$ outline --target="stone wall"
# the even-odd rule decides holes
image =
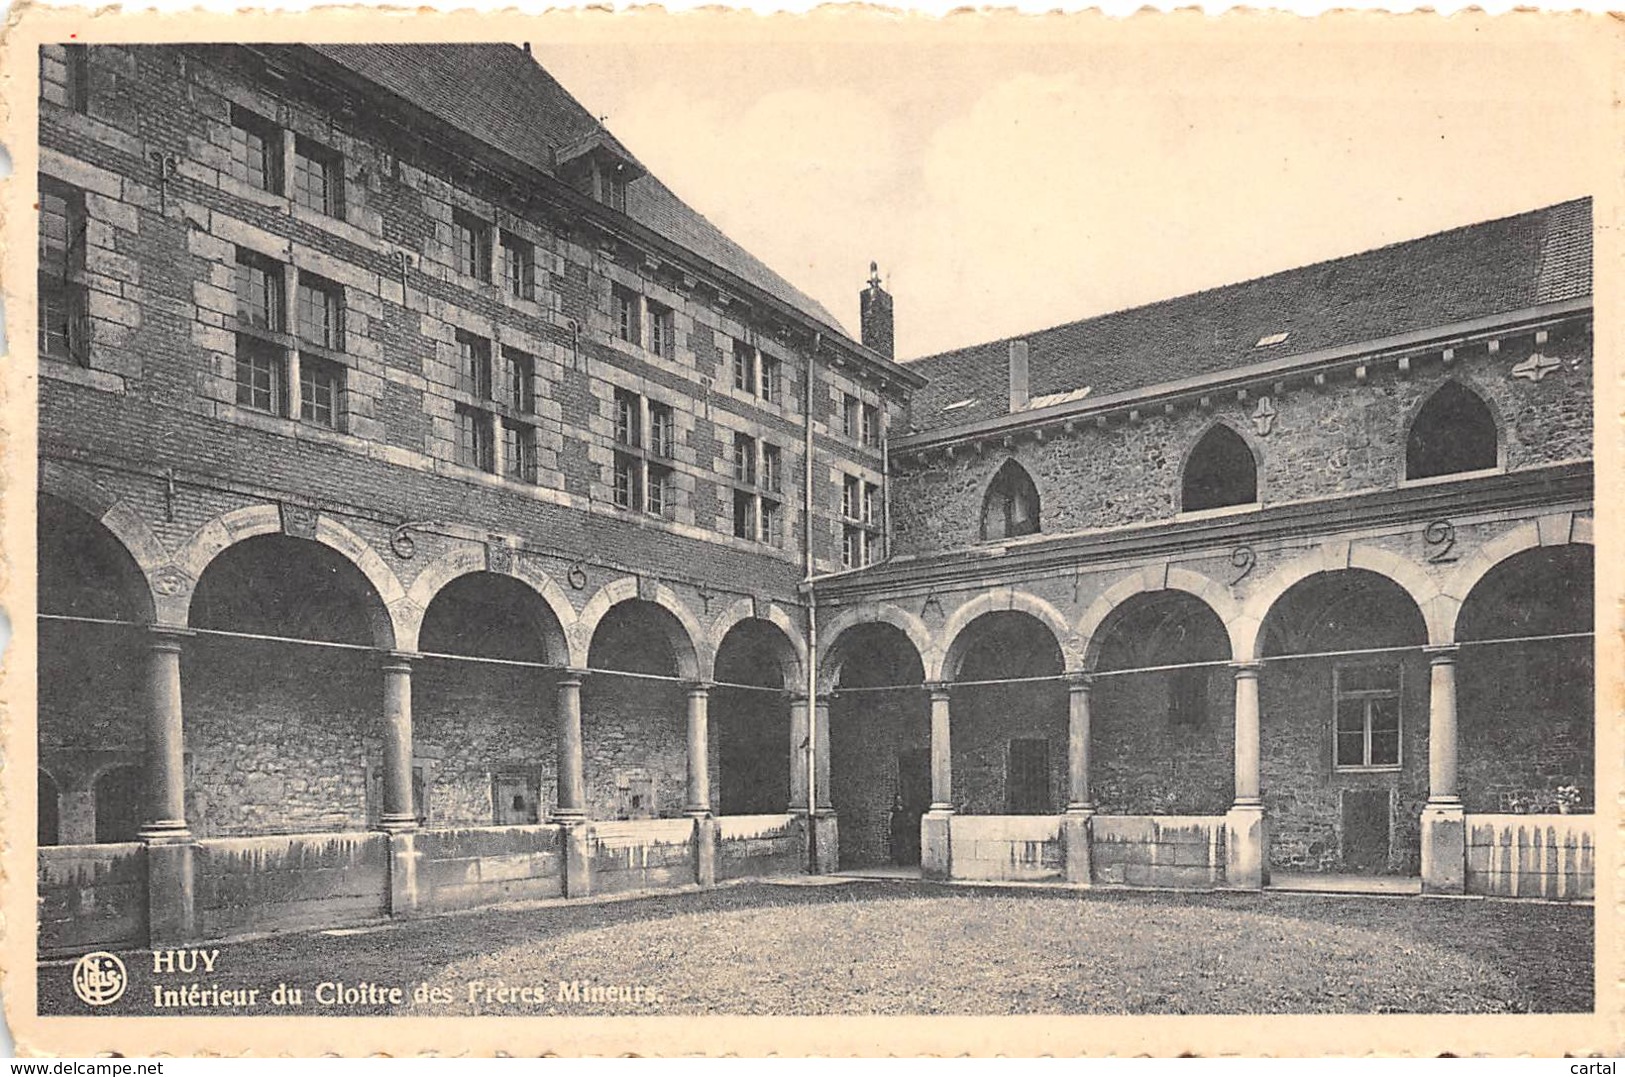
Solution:
[[[1198,815],[1224,812],[1234,800],[1234,679],[1227,667],[1217,666],[1207,676],[1206,706],[1197,721],[1176,720],[1168,702],[1173,675],[1167,672],[1097,676],[1091,695],[1092,792],[1101,813],[1128,815]]]
[[[690,818],[594,823],[587,837],[593,893],[604,894],[665,889],[695,884],[694,823]]]
[[[1093,880],[1096,884],[1168,887],[1208,887],[1222,885],[1225,879],[1225,821],[1223,817],[1167,816],[1148,817],[1124,816],[1096,816],[1091,822]]]
[[[134,843],[95,845],[65,845],[39,849],[36,887],[39,950],[42,956],[102,949],[122,949],[144,945],[147,938],[147,872],[144,846]]]
[[[427,911],[447,911],[483,907],[517,901],[556,898],[564,895],[564,858],[560,826],[483,827],[423,831],[410,838],[418,858],[416,874],[418,908]]]
[[[1595,892],[1594,815],[1500,815],[1468,815],[1466,892],[1505,897],[1534,897],[1552,900],[1591,900]]]
[[[929,762],[929,701],[923,688],[897,692],[868,692],[837,695],[830,705],[830,791],[832,804],[839,818],[839,863],[842,868],[875,866],[893,863],[892,809],[898,793],[898,754],[905,752],[924,753]]]
[[[1014,881],[1053,881],[1061,878],[1065,868],[1065,852],[1062,846],[1060,816],[955,815],[949,824],[952,877],[958,879]]]
[[[215,940],[236,934],[318,927],[333,927],[376,919],[389,914],[389,840],[384,834],[348,833],[203,840],[197,844],[194,856],[194,887],[198,936]]]
[[[542,822],[556,806],[556,695],[552,680],[540,671],[446,660],[423,659],[415,664],[413,676],[414,755],[430,772],[428,816],[433,827],[480,827],[494,825],[493,778],[509,775],[533,783],[538,793],[537,818],[522,821]]]
[[[723,816],[718,819],[717,879],[724,879],[802,874],[806,869],[806,834],[805,817],[784,814]]]

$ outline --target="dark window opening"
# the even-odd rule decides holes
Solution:
[[[1049,774],[1049,745],[1046,739],[1012,739],[1009,744],[1006,790],[1007,814],[1046,814],[1052,810]]]
[[[60,813],[59,790],[53,778],[43,770],[38,770],[38,780],[37,845],[48,846],[59,844],[60,838]]]
[[[1209,670],[1205,668],[1192,668],[1173,671],[1170,676],[1169,689],[1169,724],[1178,727],[1200,726],[1206,721],[1208,697]]]
[[[1496,425],[1487,405],[1476,393],[1452,380],[1440,387],[1417,414],[1407,437],[1406,458],[1407,479],[1418,479],[1495,468],[1498,463],[1498,439]]]
[[[1004,464],[991,483],[983,505],[981,532],[983,540],[994,540],[1038,533],[1040,529],[1040,505],[1038,493],[1029,475],[1021,465],[1012,460]]]
[[[143,782],[142,768],[136,766],[119,766],[104,772],[94,783],[95,839],[97,843],[131,842],[136,840],[140,829]]]
[[[1240,435],[1227,426],[1217,425],[1210,429],[1197,444],[1187,461],[1183,483],[1181,510],[1189,512],[1256,503],[1258,499],[1257,466],[1250,448]]]

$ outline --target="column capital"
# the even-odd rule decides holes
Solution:
[[[419,656],[412,652],[390,650],[381,652],[381,664],[384,671],[410,673],[412,666],[412,660]]]
[[[944,681],[926,681],[921,685],[931,696],[933,700],[949,698],[952,687],[952,682]]]
[[[195,638],[197,633],[189,627],[160,624],[151,624],[147,626],[147,641],[149,648],[154,650],[178,652],[181,648],[183,641]]]
[[[1231,661],[1229,665],[1237,679],[1256,679],[1264,663],[1258,660],[1249,660],[1247,661]]]
[[[1450,664],[1455,662],[1460,649],[1458,644],[1441,644],[1439,645],[1425,645],[1422,649],[1422,653],[1428,657],[1430,662],[1435,665]]]
[[[555,684],[559,686],[570,685],[580,686],[589,674],[589,670],[583,668],[569,667],[550,670],[555,679]]]
[[[690,697],[708,695],[715,686],[715,682],[704,680],[695,680],[686,682],[685,687],[687,692]]]
[[[786,693],[790,703],[793,706],[798,704],[803,705],[807,705],[810,697],[807,692],[790,690]]]
[[[1091,689],[1095,680],[1093,671],[1085,670],[1074,670],[1065,673],[1064,678],[1069,690],[1073,692],[1086,691]]]
[[[817,707],[828,708],[835,697],[838,693],[835,690],[818,692],[813,698],[813,702]]]

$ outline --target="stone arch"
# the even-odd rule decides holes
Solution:
[[[663,608],[675,617],[683,634],[672,633],[669,637],[677,663],[680,677],[693,680],[708,679],[713,675],[712,654],[707,636],[700,624],[680,598],[667,585],[655,583],[652,588],[641,587],[638,577],[627,576],[617,579],[601,587],[585,605],[568,633],[573,655],[578,647],[585,667],[593,636],[601,620],[613,606],[629,600],[643,599]]]
[[[483,545],[463,544],[448,551],[418,574],[407,591],[402,630],[398,645],[401,650],[417,650],[423,618],[437,594],[460,577],[481,571],[514,578],[529,587],[549,608],[559,628],[557,635],[549,634],[546,640],[550,654],[561,654],[572,668],[583,668],[586,664],[586,651],[578,652],[570,629],[576,619],[576,613],[564,590],[544,572],[518,557],[511,558],[511,568],[504,573],[488,567],[487,552]]]
[[[174,574],[185,583],[164,594],[158,610],[158,623],[181,627],[187,624],[192,589],[213,560],[230,547],[249,538],[283,532],[282,512],[278,505],[273,504],[242,507],[211,520],[192,535],[163,572]],[[368,580],[381,603],[382,610],[370,610],[376,646],[394,650],[402,638],[415,638],[415,624],[422,616],[409,608],[406,592],[395,573],[363,539],[327,515],[318,514],[312,538],[343,556]]]
[[[1232,435],[1251,455],[1253,497],[1251,501],[1236,502],[1235,505],[1260,504],[1265,499],[1262,484],[1264,470],[1263,451],[1256,438],[1249,432],[1222,418],[1214,418],[1201,428],[1185,452],[1181,461],[1179,473],[1178,504],[1180,511],[1204,511],[1191,509],[1186,506],[1187,483],[1192,463],[1216,433]]]
[[[1557,513],[1524,522],[1487,543],[1457,565],[1443,585],[1441,601],[1449,622],[1449,637],[1441,642],[1454,642],[1461,606],[1475,587],[1496,565],[1517,554],[1536,547],[1575,544],[1594,544],[1592,518],[1579,513]]]
[[[986,542],[1004,540],[1041,533],[1042,527],[1042,497],[1029,470],[1014,456],[1010,456],[1000,465],[983,488],[979,518],[979,539]],[[999,519],[993,519],[989,515],[995,508],[999,508]]]
[[[827,642],[821,646],[819,656],[819,692],[827,691],[833,684],[834,669],[829,664],[829,657],[835,653],[842,634],[849,629],[861,624],[883,622],[898,628],[909,639],[919,656],[928,682],[940,679],[942,663],[930,631],[921,619],[909,612],[889,603],[870,603],[848,609],[837,615],[822,632]]]
[[[140,572],[147,592],[145,619],[153,620],[160,596],[155,591],[155,580],[169,559],[167,551],[151,529],[138,513],[95,482],[54,463],[46,462],[41,467],[39,493],[73,506],[88,515],[110,533],[130,557]]]
[[[1081,657],[1084,668],[1093,668],[1099,657],[1100,644],[1099,631],[1109,615],[1126,600],[1141,593],[1171,590],[1186,592],[1203,602],[1219,617],[1229,635],[1232,655],[1239,656],[1242,652],[1236,626],[1242,615],[1241,608],[1222,585],[1201,573],[1169,565],[1156,565],[1145,568],[1118,581],[1091,604],[1077,623],[1076,635],[1080,642]]]
[[[1426,625],[1429,645],[1445,644],[1453,641],[1455,604],[1442,593],[1438,585],[1419,564],[1399,554],[1377,547],[1340,543],[1326,543],[1319,548],[1275,570],[1247,600],[1237,623],[1232,626],[1233,648],[1238,661],[1258,660],[1263,622],[1273,606],[1292,586],[1317,573],[1361,569],[1386,577],[1407,593],[1419,609]]]
[[[712,623],[708,637],[708,649],[713,658],[719,651],[729,631],[742,621],[756,619],[771,623],[783,633],[794,654],[794,666],[785,670],[787,687],[795,691],[804,691],[807,665],[807,649],[804,637],[787,612],[776,603],[770,603],[758,614],[755,602],[750,599],[740,599],[724,609]]]
[[[976,619],[989,612],[1010,611],[1027,613],[1050,630],[1060,651],[1064,669],[1069,672],[1082,668],[1083,657],[1072,628],[1055,607],[1043,599],[1027,592],[1005,587],[982,594],[958,607],[950,616],[938,635],[942,643],[941,679],[952,679],[963,656],[965,632]]]
[[[1509,449],[1509,430],[1505,416],[1490,395],[1479,390],[1459,376],[1450,376],[1412,402],[1405,415],[1402,429],[1399,433],[1402,438],[1405,454],[1403,476],[1409,480],[1410,450],[1418,421],[1426,410],[1447,390],[1460,391],[1470,395],[1485,411],[1494,427],[1496,467],[1505,468]]]

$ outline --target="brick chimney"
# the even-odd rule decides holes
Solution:
[[[861,343],[889,359],[894,359],[894,336],[893,303],[892,296],[881,287],[877,263],[871,261],[871,275],[867,287],[860,295]]]
[[[1024,340],[1012,340],[1009,345],[1009,411],[1013,413],[1023,410],[1028,406],[1030,399],[1028,343]]]

